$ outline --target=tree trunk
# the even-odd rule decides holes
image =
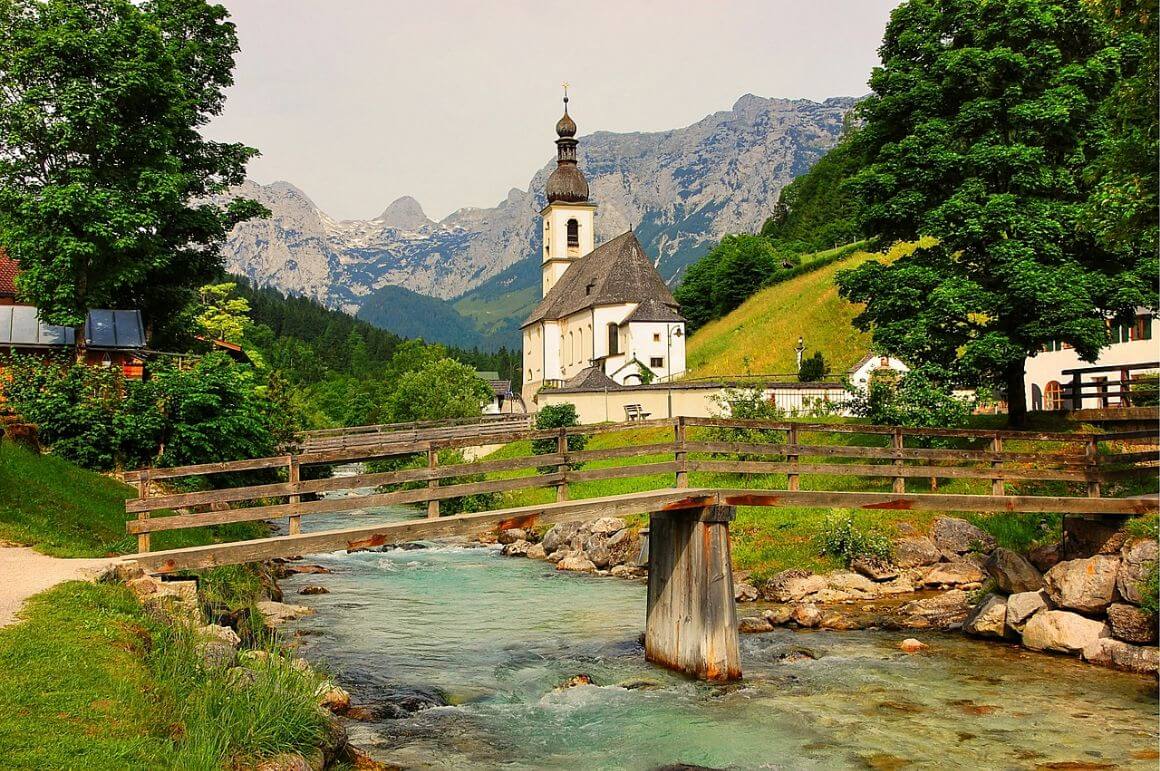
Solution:
[[[79,365],[84,365],[87,359],[86,326],[83,321],[81,324],[74,327],[75,362]]]
[[[1005,375],[1009,421],[1009,425],[1014,428],[1021,428],[1027,425],[1027,406],[1024,376],[1024,361],[1022,360],[1009,366]]]

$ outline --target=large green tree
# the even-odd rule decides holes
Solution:
[[[873,92],[861,108],[864,125],[854,140],[870,163],[854,180],[864,232],[896,241],[934,235],[939,243],[887,264],[872,262],[838,276],[844,296],[867,305],[856,323],[872,330],[877,349],[902,357],[942,383],[1005,385],[1013,424],[1025,417],[1024,360],[1051,340],[1064,340],[1090,361],[1108,341],[1106,315],[1130,313],[1134,305],[1155,305],[1155,273],[1143,273],[1132,255],[1107,249],[1086,225],[1090,170],[1106,126],[1100,110],[1119,80],[1124,48],[1089,4],[1076,0],[910,0],[893,11],[870,83]]]
[[[256,202],[230,197],[225,191],[243,181],[245,164],[257,151],[242,144],[208,141],[199,130],[221,110],[238,48],[235,29],[223,7],[195,0],[0,0],[0,243],[20,265],[19,292],[52,323],[78,326],[90,307],[139,307],[152,325],[162,324],[187,304],[195,288],[215,278],[222,265],[218,248],[234,223],[264,212]]]

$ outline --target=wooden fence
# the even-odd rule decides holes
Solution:
[[[601,480],[646,477],[672,480],[654,485],[654,492],[689,489],[691,474],[705,475],[715,484],[697,490],[730,495],[732,504],[849,508],[870,507],[957,511],[1012,511],[1128,515],[1156,510],[1155,500],[1101,497],[1103,483],[1143,473],[1157,473],[1156,451],[1110,451],[1100,443],[1156,440],[1154,430],[1092,435],[1068,433],[912,428],[834,423],[773,422],[684,417],[671,419],[536,431],[521,429],[499,432],[487,423],[486,442],[498,444],[530,439],[549,446],[550,452],[446,465],[439,464],[439,452],[480,445],[480,435],[437,438],[417,433],[407,441],[395,441],[402,431],[383,432],[390,443],[319,449],[275,457],[127,472],[126,480],[137,484],[139,496],[126,502],[126,512],[138,515],[126,528],[138,537],[138,552],[149,552],[151,532],[287,518],[291,535],[300,533],[301,517],[399,504],[426,504],[428,518],[440,517],[440,501],[478,495],[554,487],[556,502],[568,502],[571,484]],[[285,481],[185,492],[157,491],[153,483],[203,476],[285,468]],[[302,480],[301,467],[387,459],[410,455],[409,467],[344,476]],[[569,450],[570,436],[601,436],[627,431],[642,433],[647,439],[600,449]],[[1076,496],[1013,495],[1009,485],[1045,482],[1075,483],[1080,491]],[[889,479],[890,491],[854,492],[832,488],[835,476]],[[983,493],[938,494],[940,480],[982,480]],[[744,481],[757,475],[784,475],[784,488],[748,488]],[[627,464],[584,468],[585,463],[638,459]],[[324,493],[361,490],[365,494],[315,498]]]
[[[299,444],[302,452],[313,453],[337,449],[343,449],[427,440],[455,439],[472,437],[484,439],[492,435],[508,434],[514,431],[531,429],[532,416],[525,414],[502,414],[468,419],[372,425],[354,427],[308,431],[303,433]]]

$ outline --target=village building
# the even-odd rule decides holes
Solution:
[[[557,166],[546,183],[547,204],[542,211],[542,300],[523,323],[523,397],[531,409],[541,390],[561,388],[598,376],[619,387],[669,381],[685,372],[685,323],[674,298],[632,229],[596,247],[594,222],[597,204],[589,199],[589,185],[577,162],[576,124],[569,115],[565,96],[565,113],[556,126]]]
[[[1134,319],[1127,323],[1109,322],[1110,345],[1103,349],[1095,362],[1084,362],[1072,346],[1057,341],[1045,346],[1044,350],[1025,360],[1025,386],[1028,407],[1033,410],[1051,411],[1132,406],[1132,383],[1143,374],[1160,371],[1160,320],[1148,308],[1138,308]]]

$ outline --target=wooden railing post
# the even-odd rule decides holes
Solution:
[[[1086,467],[1088,471],[1092,476],[1087,480],[1087,493],[1089,498],[1099,498],[1101,495],[1101,486],[1099,473],[1098,439],[1093,436],[1087,442],[1085,449],[1085,453],[1087,457]]]
[[[1075,372],[1072,379],[1071,390],[1072,410],[1081,410],[1083,407],[1082,373]]]
[[[437,469],[439,462],[438,455],[438,451],[434,446],[429,446],[427,453],[428,468],[432,470]],[[440,502],[436,499],[432,499],[427,501],[427,518],[438,518],[440,515]],[[437,490],[439,486],[439,479],[430,479],[427,485],[429,490]]]
[[[895,428],[892,437],[892,446],[894,450],[901,451],[904,447],[904,435],[901,428]],[[892,491],[897,494],[903,494],[906,492],[905,483],[905,478],[899,472],[894,478],[892,484]],[[904,465],[904,461],[900,454],[892,461],[895,467],[900,468]]]
[[[994,496],[1005,496],[1005,491],[1004,482],[1002,478],[991,478],[991,494]],[[991,448],[994,453],[1001,453],[1003,450],[1003,438],[997,434],[991,441]],[[991,463],[992,468],[1000,468],[1003,461],[999,458],[995,458]]]
[[[290,455],[288,458],[288,480],[291,485],[297,486],[300,480],[300,465],[296,455]],[[301,533],[301,516],[293,513],[289,518],[288,522],[290,535],[296,535]],[[297,494],[293,494],[289,496],[288,502],[296,510],[297,505],[301,502],[301,496]]]
[[[139,498],[143,500],[148,498],[149,490],[149,482],[148,475],[146,470],[142,470],[137,484],[138,494]],[[139,533],[137,537],[137,549],[138,553],[146,553],[150,551],[151,545],[150,533]],[[138,513],[137,519],[141,521],[149,520],[150,512],[145,511]]]
[[[568,500],[568,492],[567,473],[569,468],[568,457],[568,442],[567,429],[561,426],[557,439],[557,453],[563,456],[562,462],[558,466],[558,471],[562,476],[560,483],[556,487],[556,498],[557,502],[563,502]]]
[[[686,428],[684,415],[676,418],[674,429],[674,437],[675,447],[674,458],[678,466],[676,473],[675,482],[677,488],[688,488],[687,453],[685,449],[686,439]]]
[[[788,429],[786,434],[787,450],[786,457],[787,461],[791,466],[791,470],[787,475],[787,489],[790,491],[798,491],[800,488],[800,478],[797,470],[799,459],[796,449],[798,442],[798,430],[796,425],[791,425]]]

